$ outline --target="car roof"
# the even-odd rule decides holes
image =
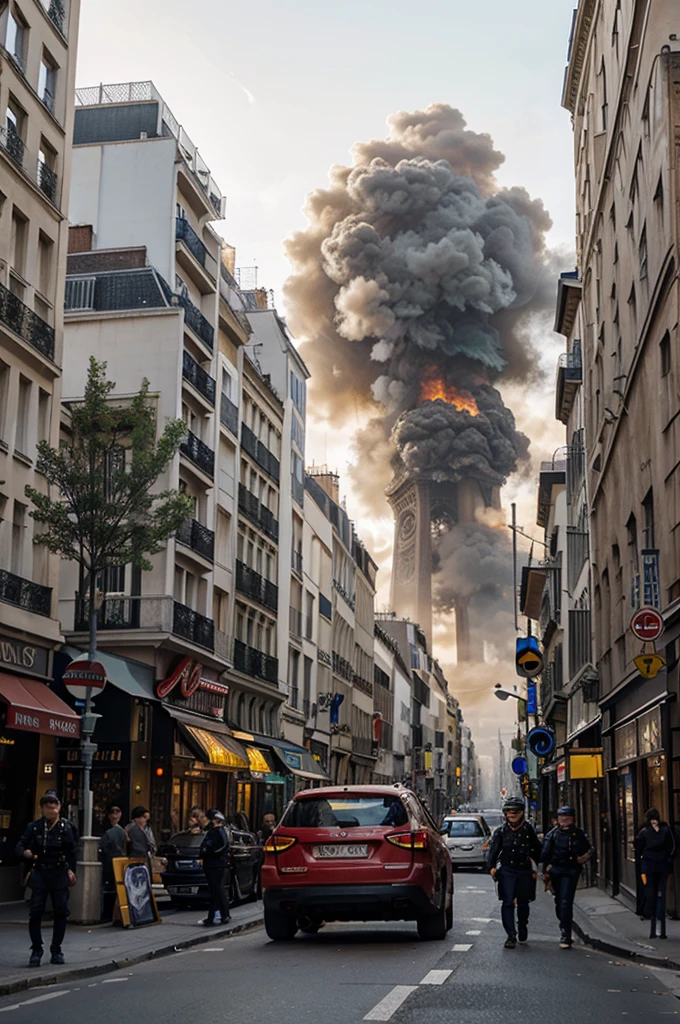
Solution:
[[[485,816],[481,813],[471,813],[458,813],[454,815],[446,815],[444,819],[448,821],[465,820],[477,820]]]
[[[400,784],[392,785],[356,785],[321,787],[312,789],[302,790],[295,795],[294,800],[309,798],[326,798],[352,795],[359,796],[392,796],[396,797],[412,792]]]

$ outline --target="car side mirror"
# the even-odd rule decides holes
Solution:
[[[439,830],[440,834],[443,835],[448,835],[449,829],[447,825],[442,825]]]

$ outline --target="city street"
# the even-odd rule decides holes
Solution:
[[[602,1024],[626,1019],[648,1022],[680,1013],[680,1004],[671,991],[680,984],[677,973],[622,963],[578,944],[570,951],[561,951],[551,901],[541,893],[533,907],[528,946],[504,951],[498,904],[489,877],[467,871],[456,875],[456,907],[454,928],[445,942],[419,943],[412,925],[327,925],[318,936],[298,936],[291,945],[270,943],[261,929],[240,937],[215,942],[96,980],[69,983],[0,1000],[0,1012],[17,1024],[118,1024],[122,1020],[144,1020],[146,1024],[248,1020],[276,1024],[323,1020],[324,1024],[350,1024],[364,1020],[391,1021],[397,1024],[452,1022],[459,1024],[520,1024],[579,1024],[595,1020]]]

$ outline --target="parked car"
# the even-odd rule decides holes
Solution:
[[[206,879],[199,861],[199,850],[204,835],[183,832],[173,835],[158,851],[168,862],[166,869],[161,874],[161,879],[173,905],[180,906],[209,904],[209,895]],[[261,895],[260,880],[263,853],[256,836],[250,833],[230,829],[229,863],[230,867],[230,903],[235,904],[246,898],[258,899]]]
[[[415,921],[422,940],[444,939],[453,922],[453,876],[450,856],[433,820],[414,793],[401,786],[368,786],[323,787],[298,793],[264,847],[265,857],[262,872],[265,928],[269,937],[276,941],[292,940],[298,930],[315,933],[327,921]]]
[[[456,814],[445,818],[441,828],[441,833],[444,837],[454,867],[463,866],[484,867],[491,834],[491,830],[482,814]]]

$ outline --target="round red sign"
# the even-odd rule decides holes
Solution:
[[[651,608],[641,608],[633,615],[630,626],[631,630],[638,639],[644,642],[652,642],[660,638],[664,631],[664,621],[662,615],[657,609]]]

